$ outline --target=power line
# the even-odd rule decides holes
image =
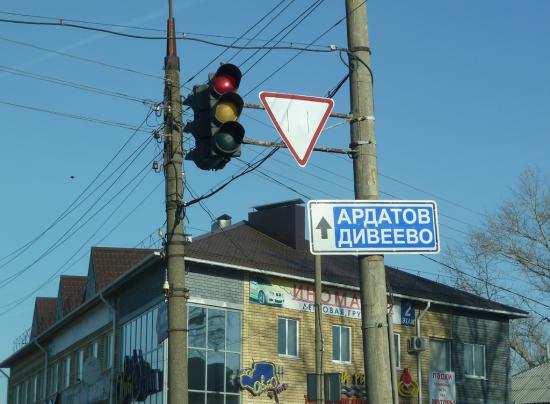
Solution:
[[[441,200],[472,213],[474,213],[487,218],[487,215],[481,212],[475,210],[466,206],[450,200],[446,198],[441,196],[422,189],[412,185],[404,181],[395,178],[388,175],[382,174],[379,171],[379,175],[382,177],[398,183],[420,192],[422,192],[426,194]]]
[[[291,0],[268,21],[261,29],[256,32],[253,37],[247,40],[246,45],[248,45],[253,41],[266,29],[285,11],[293,4],[295,0]],[[228,61],[228,63],[230,62],[243,51],[242,50],[241,48],[234,53]],[[277,4],[277,7],[282,3],[284,2],[284,0]],[[271,41],[266,41],[266,46],[268,44],[267,43],[271,43]],[[275,8],[271,9],[275,11]]]
[[[114,180],[110,185],[79,218],[76,222],[71,225],[53,244],[36,259],[22,269],[8,276],[0,281],[0,289],[6,286],[22,275],[30,269],[37,263],[50,254],[63,244],[81,229],[103,210],[131,184],[139,175],[143,171],[150,168],[152,160],[148,162],[144,169],[140,170],[137,174],[112,197],[85,220],[80,226],[76,227],[92,210],[97,204],[118,181],[122,176],[131,166],[146,148],[147,147],[142,147],[139,153],[130,161],[126,167]]]
[[[56,78],[50,76],[42,75],[6,66],[0,65],[0,71],[2,71],[11,74],[47,82],[62,85],[81,90],[122,99],[138,102],[148,105],[158,105],[154,101],[137,97],[131,96],[127,94],[99,88],[80,83],[70,81]]]
[[[273,50],[277,47],[277,45],[302,23],[306,19],[326,0],[316,0],[303,11],[290,23],[273,36],[273,40],[274,39],[281,34],[286,30],[290,28],[273,46],[269,47],[265,53],[251,65],[248,69],[243,72],[243,76],[245,75],[265,57]],[[259,49],[246,59],[238,66],[241,66],[245,64],[255,56],[261,49]],[[248,91],[245,96],[251,94]],[[300,50],[299,53],[303,53],[303,50]]]
[[[164,81],[164,77],[151,74],[139,71],[131,68],[119,66],[96,60],[89,58],[83,57],[52,49],[38,46],[33,44],[17,40],[15,40],[3,37],[0,37],[0,40],[10,43],[35,49],[49,53],[57,55],[92,64],[111,69],[122,71],[126,73],[130,73],[146,77],[162,80]]]
[[[57,275],[65,273],[88,255],[90,254],[86,252],[76,259],[76,261],[70,262],[82,249],[88,242],[91,238],[87,239],[77,251],[63,264],[43,283],[25,296],[5,305],[0,306],[0,308],[10,307],[6,311],[0,312],[0,316],[5,314],[12,310],[19,305],[30,298],[55,278]],[[156,191],[163,182],[160,182],[120,221],[107,233],[94,244],[98,245],[99,244],[114,232],[119,227]],[[147,173],[134,187],[127,196],[126,199],[134,192],[146,177]],[[107,223],[112,214],[111,214],[108,219],[104,221],[102,225],[93,233],[92,237]],[[113,212],[114,214],[127,200],[123,200]]]
[[[268,80],[280,71],[305,51],[301,50],[294,55],[268,75],[265,79],[260,82],[250,90],[248,91],[246,95],[250,94],[253,91],[259,87]],[[307,45],[304,49],[308,49],[308,47],[312,45],[324,36],[333,29],[343,22],[347,17],[343,17],[319,35]]]
[[[285,178],[290,181],[294,182],[311,189],[334,198],[336,198],[336,196],[322,190],[316,188],[292,178],[286,177],[279,173],[275,174],[279,177]],[[347,191],[353,192],[353,189],[344,187],[339,183],[330,180],[326,178],[315,175],[306,171],[300,170],[302,174],[314,177],[328,183],[339,187]],[[466,232],[446,224],[440,224],[440,226],[445,227],[456,232],[465,235],[469,235]],[[470,224],[443,213],[439,212],[439,216],[444,217],[469,225]],[[385,195],[397,200],[404,199],[399,196],[382,191],[380,191],[381,195]],[[279,159],[273,158],[273,160],[288,167],[298,169],[294,166],[283,162]],[[311,198],[307,197],[302,193],[292,188],[290,190],[311,200]],[[276,182],[286,188],[286,184],[281,183],[278,179]],[[315,166],[333,174],[332,172],[316,165]],[[246,164],[246,160],[238,159],[240,161]],[[270,171],[264,168],[258,171]],[[351,179],[347,178],[345,179],[351,182]],[[268,174],[263,173],[264,177]],[[340,180],[345,177],[339,177]],[[313,165],[311,162],[307,164]],[[271,178],[273,183],[274,178]],[[251,150],[248,146],[247,148]],[[272,174],[276,173],[271,172]]]
[[[539,301],[512,290],[493,283],[461,270],[424,254],[419,255],[431,261],[461,274],[469,277],[478,281],[486,283],[492,287],[496,288],[516,296],[528,301],[535,303],[544,307],[550,309],[550,305],[548,305]],[[546,318],[542,314],[535,313],[544,318]],[[545,319],[550,322],[548,318]]]
[[[256,89],[272,77],[290,63],[304,51],[300,51],[284,63],[278,68],[276,69],[269,75],[263,80],[259,83],[246,94],[247,95]],[[310,46],[314,46],[315,41],[316,42],[325,35],[344,21],[345,21],[348,15],[346,12],[345,16],[340,19],[326,30],[318,36],[305,47],[307,50]],[[361,7],[365,4],[367,0],[365,0],[352,10],[348,13],[351,13]],[[369,67],[367,66],[368,70],[371,71]],[[347,48],[345,51],[347,52]],[[371,76],[372,78],[372,71]]]
[[[0,104],[23,109],[30,110],[37,112],[41,112],[72,119],[85,121],[93,123],[126,129],[135,131],[137,132],[150,133],[150,131],[134,127],[128,124],[100,119],[91,117],[58,111],[50,110],[32,106],[4,101],[0,100]]]
[[[227,186],[232,182],[241,177],[257,169],[274,154],[280,149],[273,148],[267,155],[260,160],[256,162],[251,164],[245,169],[240,172],[240,173],[232,175],[229,179],[226,180],[219,186],[207,193],[186,203],[185,202],[185,207],[190,206],[214,195],[223,189]]]
[[[0,269],[10,263],[21,255],[31,247],[35,243],[39,240],[61,221],[65,218],[83,203],[100,187],[105,183],[106,179],[97,187],[87,195],[84,199],[80,200],[84,195],[93,185],[109,167],[128,145],[130,141],[136,133],[135,130],[122,144],[113,156],[92,180],[79,194],[64,210],[55,220],[36,236],[20,247],[0,258],[0,262],[15,255],[11,260],[0,265]],[[152,112],[152,110],[150,110],[147,115],[137,128],[141,128]],[[123,162],[115,171],[115,172],[122,166]],[[130,155],[131,157],[135,152]]]
[[[257,255],[255,250],[251,257],[238,243],[236,243],[229,235],[223,227],[219,227],[219,231],[220,230],[224,237],[226,237],[235,248],[236,250],[240,251],[243,257],[256,264],[258,268],[260,267],[258,263],[254,257]],[[215,217],[211,210],[210,210],[202,199],[199,203],[198,201],[200,207],[210,218],[214,223],[216,221]],[[194,196],[196,199],[196,195],[190,187],[187,181],[185,185],[188,190],[191,196]]]
[[[104,33],[127,38],[146,40],[167,40],[167,36],[152,36],[126,33],[103,28],[98,28],[80,24],[68,23],[63,20],[52,22],[5,19],[0,19],[0,22],[14,24],[41,26],[54,26],[71,28]],[[246,46],[230,45],[188,36],[184,34],[174,39],[192,41],[214,46],[235,49],[255,50],[260,49],[291,50],[328,53],[342,50],[342,49],[332,46],[327,47],[327,49],[313,49],[294,46],[288,46],[266,47],[265,45],[259,46]]]
[[[0,14],[10,15],[22,17],[45,19],[57,21],[65,21],[69,22],[103,26],[119,28],[140,30],[144,31],[159,32],[165,33],[166,29],[136,26],[102,22],[77,19],[73,19],[58,17],[41,16],[30,14],[0,11]],[[229,35],[205,33],[191,32],[177,32],[181,36],[189,36],[206,37],[224,39],[238,39],[250,40],[251,38],[240,36],[238,37]],[[290,42],[282,42],[289,45],[305,45],[305,43],[295,41]],[[254,41],[267,43],[271,40],[257,38],[252,38]],[[322,48],[331,46],[329,45],[317,45]]]
[[[184,86],[192,80],[214,62],[231,48],[227,47],[213,58],[205,65],[199,70],[187,79],[180,87]],[[286,0],[282,0],[277,4],[270,10],[260,19],[255,23],[248,29],[239,37],[234,40],[231,45],[235,45],[241,38],[252,30],[268,16]],[[243,50],[241,49],[237,53]],[[234,57],[233,56],[229,61]]]

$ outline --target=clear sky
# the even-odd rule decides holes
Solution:
[[[161,101],[165,41],[126,38],[88,30],[0,22],[0,112],[3,145],[0,149],[2,193],[0,259],[35,239],[57,219],[127,141],[126,146],[87,194],[106,179],[104,184],[65,218],[17,254],[0,260],[0,358],[12,354],[12,341],[31,325],[35,296],[56,296],[59,273],[87,274],[90,246],[149,246],[164,221],[162,175],[145,169],[160,150],[153,140],[129,158],[162,122],[153,112],[128,143],[128,139],[150,111],[144,100]],[[483,213],[492,212],[509,193],[521,171],[532,165],[550,172],[550,56],[547,50],[550,39],[550,2],[544,0],[414,1],[368,1],[374,80],[381,197],[388,199],[435,199],[439,204],[442,246],[463,240],[469,225],[479,225]],[[243,220],[253,206],[288,199],[352,199],[352,161],[342,156],[314,154],[306,168],[299,168],[286,150],[280,150],[256,172],[238,179],[221,192],[187,211],[186,227],[195,236],[210,229],[211,217],[227,213],[236,221]],[[186,81],[212,60],[216,61],[187,84],[202,83],[219,62],[233,61],[245,71],[240,90],[246,102],[257,103],[260,90],[324,96],[345,76],[347,68],[336,53],[303,52],[289,62],[297,51],[235,51],[213,46],[188,40],[178,40],[182,82]],[[1,6],[0,18],[29,21],[55,21],[37,17],[79,20],[84,25],[150,36],[164,35],[167,12],[166,2],[67,1],[45,2],[22,0]],[[243,34],[279,2],[174,0],[177,32],[227,45]],[[281,42],[309,44],[345,15],[343,1],[325,0]],[[312,4],[314,0],[285,1],[244,37],[270,40]],[[185,175],[192,190],[199,196],[241,169],[244,163],[233,161],[221,172],[203,172],[187,161]],[[250,139],[276,140],[278,136],[263,111],[245,110],[241,120]],[[447,273],[420,256],[387,256],[386,262],[441,281]],[[345,123],[322,133],[318,145],[348,148],[350,127]],[[340,23],[315,43],[346,47],[345,23]],[[334,96],[336,112],[349,112],[348,83]],[[266,149],[243,146],[242,159],[251,162]],[[123,172],[112,170],[138,156],[110,189],[111,182]],[[287,7],[263,32],[258,33],[282,8]],[[96,23],[148,28],[156,30],[116,27]],[[82,85],[112,93],[84,91]],[[5,399],[5,390],[0,390],[0,402]],[[80,87],[60,85],[61,80]],[[125,124],[119,127],[97,121]],[[330,119],[327,127],[341,122]],[[266,42],[252,41],[250,45],[262,45]]]

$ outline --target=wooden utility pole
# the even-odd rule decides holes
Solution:
[[[377,161],[374,121],[373,88],[373,78],[370,70],[370,52],[368,38],[366,2],[362,0],[346,0],[347,28],[350,74],[350,99],[352,120],[350,121],[351,147],[355,152],[353,161],[355,198],[359,200],[367,200],[378,199],[378,184]],[[386,279],[383,255],[363,255],[359,259],[363,346],[363,353],[368,399],[368,404],[385,404],[392,403],[391,375],[386,316],[387,308]]]
[[[176,37],[172,6],[172,0],[169,0],[169,14],[167,30],[167,51],[165,59],[164,116],[164,162],[166,217],[166,255],[167,275],[169,287],[167,291],[168,309],[168,404],[188,404],[187,320],[187,301],[189,293],[185,283],[185,264],[184,260],[185,244],[183,216],[184,205],[183,200],[184,190],[182,178],[183,174],[182,114],[180,92],[180,65],[176,50]]]

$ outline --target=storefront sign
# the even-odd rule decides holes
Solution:
[[[250,302],[253,303],[273,306],[302,311],[314,312],[315,308],[315,293],[312,285],[282,280],[275,284],[271,277],[261,276],[257,276],[250,274],[250,290],[249,294]],[[322,294],[322,308],[324,314],[341,316],[355,318],[361,318],[361,309],[359,297],[357,292],[338,290],[334,288],[324,288]]]
[[[347,398],[351,398],[366,399],[366,381],[364,373],[359,372],[352,374],[345,372],[341,374],[341,388],[342,396]]]
[[[133,401],[143,401],[149,396],[158,392],[162,391],[163,385],[163,374],[161,370],[156,369],[152,369],[150,364],[143,359],[142,351],[137,352],[135,349],[132,356],[126,356],[124,360],[124,372],[118,375],[116,382],[117,392],[117,404],[128,404]]]
[[[429,404],[456,404],[456,391],[455,376],[454,372],[445,372],[433,370],[430,370],[429,375]]]
[[[401,325],[406,326],[415,326],[416,322],[415,321],[415,307],[413,302],[405,300],[404,299],[401,303]]]
[[[241,389],[249,391],[254,397],[259,396],[264,393],[270,398],[275,400],[276,403],[279,403],[279,394],[288,389],[288,383],[280,383],[276,373],[276,369],[274,364],[270,362],[255,362],[251,368],[242,369],[239,373],[238,379]]]
[[[418,391],[418,386],[417,382],[413,379],[411,374],[409,373],[408,368],[404,368],[398,386],[398,392],[399,396],[406,398],[411,398],[417,395]]]
[[[109,400],[111,384],[110,372],[108,371],[101,374],[92,384],[80,383],[62,392],[61,397],[61,402],[64,403],[91,403],[90,404],[103,402]]]

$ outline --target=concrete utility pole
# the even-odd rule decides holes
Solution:
[[[366,2],[362,0],[346,0],[347,27],[350,73],[350,98],[352,119],[350,123],[351,147],[355,152],[353,162],[355,198],[361,200],[378,199],[378,184],[377,163],[372,86],[372,76],[367,66],[370,66],[370,52],[368,38]],[[386,281],[383,255],[359,256],[361,306],[362,318],[363,352],[368,399],[369,404],[385,404],[392,403],[391,375],[386,314],[387,310]]]
[[[316,403],[324,404],[323,373],[323,354],[322,323],[321,319],[322,313],[322,280],[321,276],[322,270],[321,259],[321,255],[314,255],[315,271],[315,350],[316,354],[315,358],[316,376]]]
[[[169,0],[169,14],[167,32],[167,53],[165,59],[164,116],[164,159],[166,218],[167,223],[166,236],[166,260],[169,289],[167,294],[168,300],[168,404],[188,404],[188,394],[187,323],[187,301],[189,293],[185,283],[185,265],[184,258],[185,242],[183,224],[183,196],[184,192],[182,178],[183,164],[182,166],[183,155],[182,132],[183,128],[180,92],[179,61],[176,50],[176,42],[175,25],[172,8],[172,0]]]

